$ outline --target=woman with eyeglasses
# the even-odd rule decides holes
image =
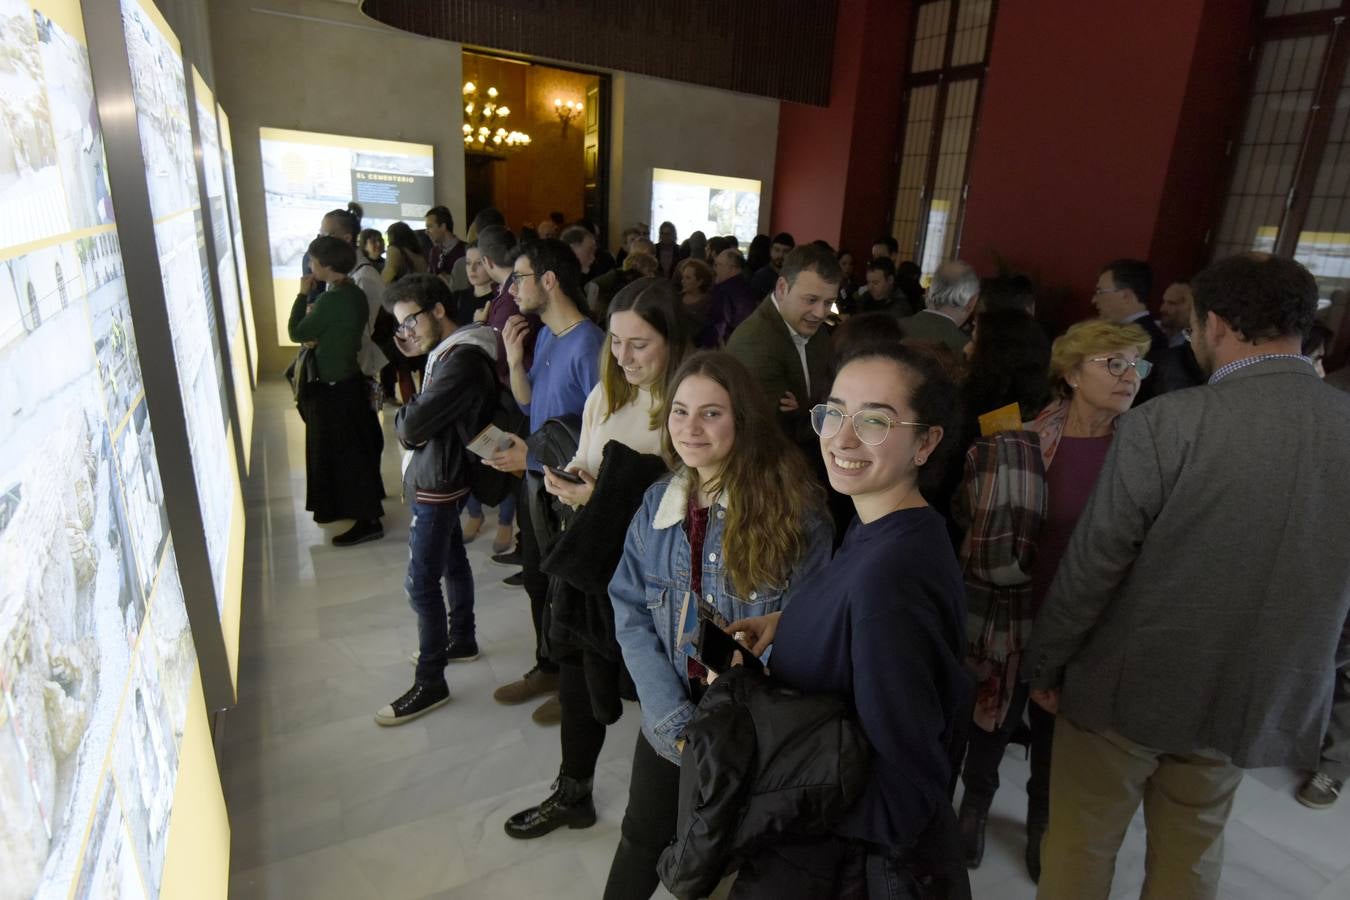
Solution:
[[[365,294],[349,275],[356,263],[355,246],[343,238],[320,236],[309,244],[307,257],[310,273],[303,278],[288,321],[288,336],[311,349],[314,362],[310,377],[299,371],[298,405],[305,423],[306,507],[319,525],[347,519],[355,521],[349,530],[331,539],[335,546],[346,547],[382,537],[383,491],[379,465],[380,447],[370,429],[362,425],[370,411],[370,399],[358,360],[369,315]],[[316,279],[329,286],[310,302],[309,296]]]
[[[1030,573],[1030,608],[1018,616],[1028,627],[1016,636],[1019,646],[1029,641],[1029,625],[1050,587],[1074,529],[1104,463],[1118,417],[1130,408],[1153,367],[1144,357],[1152,345],[1149,335],[1137,325],[1092,319],[1073,326],[1052,344],[1050,365],[1051,389],[1055,399],[1025,428],[1039,437],[1041,461],[1044,467],[1045,515],[1035,542],[1035,554]],[[958,817],[967,865],[977,867],[982,859],[988,811],[999,785],[998,768],[1013,732],[1017,729],[1028,701],[1027,685],[1019,683],[1015,669],[1000,676],[1003,686],[982,684],[977,696],[993,705],[982,713],[979,702],[969,735],[962,777],[965,789]],[[1030,778],[1027,785],[1028,798],[1026,864],[1033,881],[1039,878],[1041,843],[1048,823],[1050,754],[1054,716],[1034,702],[1030,706]]]
[[[955,842],[955,823],[949,803],[950,749],[957,717],[969,689],[963,663],[965,616],[962,576],[941,515],[927,504],[920,488],[939,476],[959,418],[958,388],[930,352],[896,343],[862,340],[846,349],[826,402],[811,408],[811,419],[832,488],[851,498],[857,513],[831,563],[798,587],[793,603],[780,613],[731,623],[729,630],[744,631],[756,654],[774,646],[769,664],[775,679],[806,692],[829,692],[849,697],[874,754],[867,788],[827,837],[782,838],[743,863],[732,897],[842,897],[903,898],[919,896],[911,859],[922,836],[944,835]],[[957,859],[948,883],[932,896],[969,897],[965,874]]]
[[[675,472],[649,488],[628,529],[622,559],[609,585],[617,639],[641,702],[642,724],[633,760],[628,803],[604,894],[605,900],[629,900],[651,896],[658,884],[657,859],[675,837],[683,734],[703,693],[706,672],[693,657],[692,639],[703,619],[723,628],[729,620],[775,612],[800,596],[797,587],[828,561],[832,537],[821,492],[800,452],[783,435],[761,390],[740,361],[723,352],[699,352],[686,359],[665,390],[663,449]]]

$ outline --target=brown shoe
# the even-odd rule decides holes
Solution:
[[[505,705],[516,705],[558,691],[558,673],[544,673],[536,666],[518,680],[502,686],[495,691],[493,696],[496,701]]]
[[[484,524],[484,519],[482,516],[476,517],[466,515],[462,527],[463,542],[466,544],[473,541],[479,534]]]
[[[532,713],[531,719],[538,725],[545,726],[558,725],[561,721],[561,706],[559,698],[555,695],[550,697]]]

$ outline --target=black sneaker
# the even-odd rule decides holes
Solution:
[[[447,662],[469,662],[479,658],[480,652],[476,640],[471,639],[465,640],[451,640],[447,647]]]
[[[509,586],[518,587],[524,587],[524,580],[523,569],[503,579],[503,583]]]
[[[333,538],[332,545],[340,547],[348,547],[379,539],[384,536],[384,530],[379,520],[370,520],[368,521],[358,521],[347,531]]]
[[[448,687],[443,680],[438,684],[424,684],[416,683],[402,696],[379,710],[374,717],[377,724],[383,726],[397,726],[413,720],[447,703],[450,699]]]
[[[523,557],[519,545],[507,553],[492,555],[491,561],[496,564],[510,567],[523,565]]]

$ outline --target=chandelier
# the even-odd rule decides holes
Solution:
[[[472,81],[466,81],[463,86],[464,112],[463,139],[467,150],[486,152],[516,150],[531,143],[531,137],[526,133],[510,129],[505,124],[511,112],[508,106],[498,102],[499,91],[493,86],[488,86],[484,96],[480,96],[477,85]]]

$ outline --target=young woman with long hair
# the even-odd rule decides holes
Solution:
[[[701,352],[690,357],[672,379],[664,406],[664,446],[675,472],[651,487],[629,527],[622,559],[609,586],[618,640],[641,702],[643,721],[634,756],[629,800],[604,896],[612,900],[650,896],[658,883],[656,862],[675,832],[681,737],[702,694],[702,669],[691,656],[691,638],[702,618],[724,627],[731,620],[765,615],[780,610],[796,593],[797,584],[827,563],[833,538],[821,491],[800,452],[783,436],[761,391],[741,362],[723,352]]]
[[[687,323],[674,285],[664,278],[648,277],[636,280],[619,291],[609,307],[606,349],[602,351],[599,381],[585,402],[578,451],[565,470],[582,479],[577,485],[545,469],[545,490],[574,509],[587,505],[595,492],[606,445],[615,441],[641,454],[662,454],[662,415],[668,377],[693,350]],[[591,697],[599,694],[618,695],[619,666],[586,665],[581,649],[550,639],[550,650],[559,665],[558,703],[560,707],[562,766],[553,793],[544,801],[510,817],[504,826],[508,835],[522,840],[542,836],[561,826],[588,827],[597,819],[590,793],[596,762],[603,746],[607,725],[595,716]],[[588,635],[587,644],[614,643],[613,633]],[[607,548],[589,542],[590,561],[606,557]],[[647,485],[619,489],[636,501]],[[550,597],[557,597],[557,586],[550,585]],[[634,474],[626,468],[617,477]]]
[[[832,488],[852,499],[857,513],[832,561],[799,585],[795,601],[781,612],[733,622],[727,629],[745,632],[756,654],[773,645],[773,678],[803,692],[827,692],[849,698],[874,754],[867,788],[827,836],[778,840],[742,864],[733,897],[772,898],[854,896],[888,898],[919,896],[907,863],[921,836],[942,833],[954,844],[956,825],[948,797],[954,730],[970,684],[963,665],[965,609],[961,571],[940,515],[928,505],[920,487],[941,473],[959,414],[957,387],[930,353],[893,342],[859,342],[842,358],[826,402],[811,408],[811,419]],[[952,879],[942,897],[970,896],[960,859],[945,873]]]

